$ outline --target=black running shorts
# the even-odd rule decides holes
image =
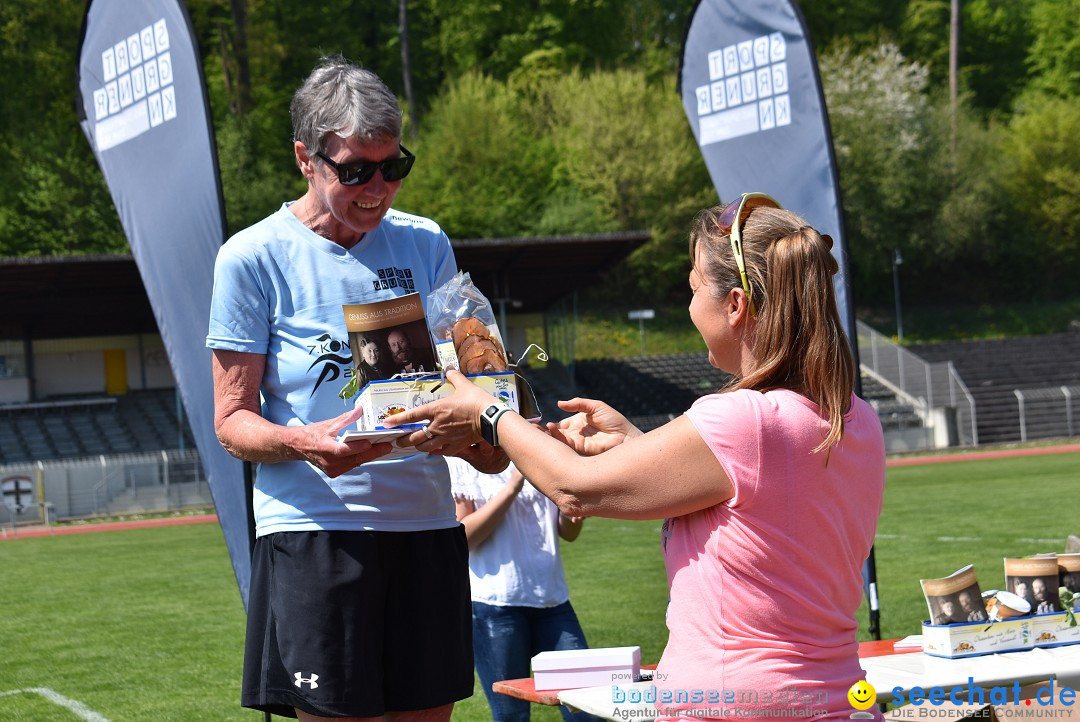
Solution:
[[[317,716],[379,716],[388,711],[420,710],[440,706],[472,696],[473,666],[467,544],[463,526],[448,529],[411,532],[330,531],[277,533],[257,539],[253,555],[241,705],[283,716],[295,718],[294,707]]]

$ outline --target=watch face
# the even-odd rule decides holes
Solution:
[[[493,446],[497,446],[495,427],[493,421],[499,414],[502,408],[499,404],[493,404],[484,410],[481,416],[480,428],[482,437],[485,441]]]
[[[490,421],[490,415],[492,407],[491,407],[482,414],[480,426],[481,435],[484,441],[494,446],[494,430]]]

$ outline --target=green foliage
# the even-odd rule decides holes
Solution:
[[[104,182],[94,163],[85,140],[70,137],[65,148],[57,142],[53,153],[24,158],[13,207],[0,226],[0,255],[60,255],[76,253],[128,253],[129,247]]]
[[[664,299],[685,282],[685,232],[695,211],[716,199],[702,160],[687,125],[672,81],[649,85],[642,71],[620,70],[584,74],[576,71],[556,76],[539,73],[529,82],[503,82],[476,74],[464,75],[433,103],[418,149],[417,171],[403,186],[397,206],[435,217],[453,237],[575,234],[627,229],[653,229],[654,240],[631,259],[626,284],[650,298]],[[486,129],[481,143],[473,129]]]
[[[1027,16],[1027,4],[1008,0],[965,0],[961,5],[959,68],[961,88],[971,94],[973,106],[984,111],[1006,111],[1017,91],[1023,87],[1027,74],[1024,62],[1031,39]],[[899,33],[903,50],[929,67],[931,86],[947,88],[949,75],[950,17],[950,0],[910,0]]]
[[[577,359],[606,358],[616,358],[641,355],[644,346],[644,355],[702,352],[707,350],[699,332],[691,321],[685,304],[655,307],[656,317],[643,323],[627,319],[627,310],[637,308],[638,298],[629,299],[621,306],[602,306],[590,304],[588,313],[578,317],[575,342]],[[687,299],[690,295],[688,289],[683,292]],[[642,325],[644,329],[644,345],[642,342]]]
[[[302,196],[306,189],[303,179],[294,163],[288,166],[279,158],[257,152],[258,144],[254,127],[258,119],[252,116],[235,116],[229,115],[219,124],[216,134],[219,163],[230,235],[271,214],[285,201]]]
[[[72,89],[74,61],[84,3],[78,0],[63,0],[47,4],[18,0],[0,2],[0,96],[4,99],[0,106],[0,255],[14,256],[126,251],[127,245],[111,202],[88,145],[77,125]]]
[[[1034,294],[1022,291],[1010,294],[1008,302],[1002,303],[996,299],[980,303],[958,303],[942,304],[935,293],[905,295],[903,307],[905,344],[960,340],[989,339],[1062,333],[1070,329],[1070,324],[1080,318],[1080,296],[1058,300],[1031,300]],[[881,307],[860,309],[859,317],[876,329],[893,329],[895,321],[895,308],[891,305]],[[1007,280],[999,283],[990,283],[990,287],[1014,290],[1014,285]],[[1005,276],[1016,265],[997,272]]]
[[[675,72],[683,30],[695,0],[538,0],[528,3],[508,1],[466,1],[428,0],[430,18],[435,20],[436,31],[424,47],[427,52],[437,56],[451,77],[478,71],[501,80],[509,79],[520,68],[534,63],[539,55],[558,70],[568,71],[576,67],[610,69],[629,66],[645,67],[650,75]]]
[[[1080,97],[1080,0],[1033,0],[1029,3],[1034,40],[1031,44],[1027,62],[1034,76],[1031,88],[1062,97]]]
[[[925,212],[904,246],[904,276],[908,299],[932,299],[936,301],[964,302],[985,296],[986,290],[1003,284],[1016,288],[1017,283],[1012,270],[1022,254],[1018,252],[1018,230],[1013,220],[1013,207],[1003,187],[1005,172],[999,151],[1005,129],[993,124],[986,126],[964,102],[959,105],[955,138],[951,135],[953,121],[948,103],[939,95],[927,115],[928,137],[926,159],[916,170],[920,178]]]
[[[1001,149],[1009,164],[1006,187],[1028,229],[1037,231],[1025,233],[1024,256],[1047,275],[1042,281],[1052,284],[1059,283],[1074,286],[1076,273],[1080,268],[1080,167],[1080,147],[1075,140],[1080,135],[1080,97],[1063,98],[1032,93],[1023,97],[1019,104],[1021,109],[1013,118]]]
[[[900,25],[906,3],[900,2],[881,2],[877,0],[802,0],[797,3],[806,21],[810,36],[818,53],[824,52],[838,42],[862,49],[880,45],[883,34],[887,35]]]
[[[535,136],[524,122],[524,110],[518,96],[506,84],[471,72],[459,78],[434,103],[425,123],[427,127],[416,147],[417,160],[415,170],[403,185],[396,203],[397,207],[435,218],[454,237],[505,237],[525,234],[541,215],[549,190],[553,157],[550,142]]]
[[[894,249],[906,246],[925,217],[924,198],[920,196],[928,134],[927,123],[928,100],[926,96],[927,70],[922,64],[906,60],[894,45],[887,44],[859,53],[841,44],[821,58],[820,64],[840,178],[856,297],[863,302],[873,302],[880,278],[887,278]]]
[[[574,72],[547,86],[546,103],[536,105],[546,116],[546,126],[558,150],[558,176],[567,180],[562,189],[588,197],[617,229],[652,229],[653,239],[630,258],[626,291],[648,300],[665,300],[683,286],[688,265],[685,247],[686,233],[693,215],[704,206],[716,202],[716,196],[703,161],[688,126],[672,81],[650,85],[640,71],[614,71],[583,76]]]
[[[971,94],[974,107],[988,111],[1007,112],[1016,96],[1024,88],[1028,73],[1025,62],[1032,39],[1027,13],[1029,3],[1010,0],[966,0],[962,3],[961,36],[959,59],[961,89]]]
[[[954,115],[945,94],[928,91],[929,71],[919,63],[910,62],[891,44],[856,53],[842,44],[820,59],[844,200],[856,298],[860,304],[873,305],[892,301],[890,277],[894,250],[902,252],[905,297],[957,303],[994,297],[994,288],[1006,287],[1044,299],[1069,294],[1065,280],[1077,270],[1077,221],[1080,158],[1071,139],[1078,132],[1076,99],[1049,99],[1037,94],[1025,95],[1009,125],[983,121],[963,96]]]

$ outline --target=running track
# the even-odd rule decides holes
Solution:
[[[144,528],[217,522],[218,517],[214,514],[170,517],[93,524],[27,528],[13,532],[5,528],[0,533],[0,541],[16,539]],[[887,461],[887,466],[892,467],[961,462],[975,460],[996,459],[1080,452],[1080,444],[1068,444],[1056,446],[1001,450],[896,458]]]

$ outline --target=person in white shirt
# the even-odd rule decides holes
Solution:
[[[492,682],[529,677],[531,658],[542,651],[587,648],[585,637],[571,603],[559,551],[559,537],[571,543],[579,536],[584,519],[562,515],[554,504],[533,487],[512,464],[500,474],[483,474],[461,459],[446,457],[450,472],[457,517],[464,527],[468,543],[472,602],[474,658],[476,670],[485,693],[495,722],[519,722],[530,720],[529,702],[493,692]],[[596,719],[588,714],[573,715],[563,706],[563,718],[576,721]]]

